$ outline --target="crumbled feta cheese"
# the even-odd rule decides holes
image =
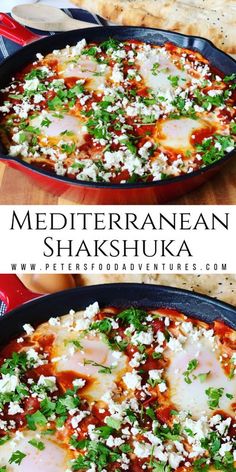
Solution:
[[[83,387],[84,387],[85,383],[86,385],[86,380],[82,379],[76,379],[72,382],[73,384],[73,386],[79,388],[79,389]]]
[[[98,314],[100,310],[98,302],[94,302],[94,303],[88,306],[85,310],[85,317],[89,318],[90,319],[94,318],[96,315],[97,314]]]
[[[34,330],[34,328],[29,324],[27,323],[23,325],[23,328],[27,335],[29,335],[33,334]]]
[[[140,375],[139,375],[135,372],[129,373],[129,372],[124,375],[123,380],[127,387],[132,390],[141,389],[141,381],[142,379]]]
[[[56,381],[56,377],[52,376],[48,376],[40,375],[38,382],[38,385],[41,386],[45,387],[52,393],[56,391],[57,390]]]
[[[16,388],[19,384],[19,379],[17,375],[3,374],[2,373],[2,377],[0,380],[0,389],[1,393],[7,393],[14,392]]]
[[[167,343],[168,348],[175,352],[179,352],[179,351],[183,350],[182,344],[181,344],[179,340],[173,337],[171,337]]]

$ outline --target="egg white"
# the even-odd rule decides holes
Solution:
[[[160,125],[157,125],[158,132],[160,133],[160,137],[156,137],[162,145],[168,147],[168,148],[186,150],[192,149],[193,147],[190,142],[191,137],[195,130],[198,130],[206,127],[206,121],[194,120],[190,118],[183,118],[178,119],[168,119],[160,123]]]
[[[60,78],[64,78],[74,77],[85,80],[85,89],[93,91],[99,91],[104,88],[105,83],[111,72],[111,68],[99,63],[94,59],[85,55],[76,58],[76,62],[68,61],[68,58],[62,55],[59,60],[59,72]]]
[[[21,438],[14,437],[10,440],[0,447],[0,467],[7,466],[7,471],[10,472],[63,472],[68,468],[69,460],[72,458],[69,451],[62,447],[52,439],[46,438],[42,436],[39,440],[44,444],[45,448],[43,451],[39,450],[27,442],[30,440],[35,439],[35,433],[28,432],[24,432]],[[10,464],[8,463],[13,453],[17,451],[17,450],[27,455],[26,456],[19,465],[15,463]]]
[[[205,392],[209,387],[218,388],[224,387],[224,393],[219,403],[220,408],[229,414],[233,414],[231,407],[232,399],[227,398],[225,394],[228,393],[235,397],[236,393],[236,379],[229,379],[226,375],[219,360],[219,352],[217,348],[213,349],[212,345],[208,339],[201,337],[200,341],[195,342],[190,339],[183,345],[183,350],[176,352],[167,350],[167,356],[170,360],[170,364],[166,371],[168,381],[170,386],[171,400],[179,409],[188,411],[192,414],[194,418],[198,419],[203,415],[211,416],[214,411],[209,408],[208,401],[208,397]],[[198,359],[198,365],[192,374],[196,375],[210,371],[210,373],[202,384],[198,378],[193,380],[191,384],[185,382],[183,373],[186,371],[188,364],[192,359]]]
[[[160,94],[164,92],[172,92],[174,88],[167,76],[177,76],[179,79],[179,83],[182,87],[188,79],[188,75],[185,70],[181,70],[173,64],[168,55],[161,50],[153,50],[153,54],[149,54],[142,53],[138,55],[137,62],[139,66],[140,74],[143,78],[145,80],[146,86],[152,88],[154,92]],[[153,75],[153,68],[154,64],[159,64],[158,68]]]
[[[55,368],[57,372],[72,371],[80,378],[88,379],[88,384],[83,390],[82,395],[91,400],[98,400],[108,391],[114,390],[114,382],[119,381],[126,370],[128,359],[124,354],[112,350],[101,335],[89,333],[84,335],[82,331],[69,333],[62,327],[58,329],[56,338],[53,346],[52,357],[57,360],[55,364]],[[78,338],[81,348],[76,348],[70,341]],[[102,366],[111,368],[111,372],[102,372]],[[85,361],[89,361],[88,365]],[[95,363],[100,365],[92,365]]]
[[[84,144],[84,137],[86,133],[83,122],[77,117],[69,114],[65,114],[60,117],[55,116],[55,114],[48,112],[44,112],[43,115],[38,116],[31,120],[31,125],[37,128],[40,128],[42,136],[45,136],[50,139],[53,138],[57,138],[64,141],[70,141],[72,138],[76,140],[78,146]],[[42,122],[46,119],[51,120],[49,126],[42,126]],[[72,133],[71,136],[63,135],[64,131],[68,131]]]

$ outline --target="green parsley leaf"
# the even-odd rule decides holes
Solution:
[[[35,414],[30,415],[26,415],[27,423],[30,430],[36,430],[37,428],[37,426],[45,426],[47,423],[47,419],[39,410],[34,413]]]
[[[136,415],[133,411],[132,409],[128,408],[125,412],[127,417],[128,417],[131,423],[135,423],[133,422],[137,421],[137,419]]]
[[[158,70],[160,66],[160,64],[158,63],[154,63],[152,67],[151,71],[154,76],[158,75],[159,71]]]
[[[48,127],[52,122],[49,118],[44,118],[41,123],[41,126],[44,127]]]
[[[47,72],[41,69],[33,69],[32,71],[25,75],[25,80],[30,80],[35,78],[42,79],[46,78],[47,76]]]
[[[207,472],[209,470],[209,466],[207,462],[209,460],[206,458],[199,458],[194,462],[193,467],[194,472]]]
[[[97,468],[98,472],[100,472],[104,469],[107,469],[108,464],[115,462],[120,458],[120,454],[110,449],[102,443],[94,441],[89,441],[86,447],[88,451],[83,455],[78,456],[75,460],[72,461],[71,467],[72,471],[88,469],[92,463],[96,463]]]
[[[34,447],[41,451],[45,449],[45,446],[43,442],[39,441],[35,440],[37,439],[31,439],[33,440],[29,440],[28,443]]]
[[[62,109],[61,108],[63,107],[63,103],[62,99],[61,99],[57,96],[55,97],[51,100],[48,101],[48,106],[50,110]]]
[[[70,439],[69,442],[75,449],[85,449],[89,441],[87,439],[79,440],[78,440],[76,436],[73,435]]]
[[[108,51],[109,49],[116,50],[119,48],[119,41],[113,38],[109,38],[109,39],[105,41],[100,44],[101,49],[105,51]]]
[[[112,329],[112,323],[110,319],[104,318],[103,320],[99,321],[97,321],[91,324],[89,329],[92,330],[96,330],[102,333],[109,333]]]
[[[146,413],[152,420],[156,420],[155,410],[154,412],[153,408],[149,407],[147,408],[146,409]]]
[[[226,397],[230,399],[233,399],[234,397],[232,394],[228,393],[226,393]]]
[[[94,56],[92,57],[96,56],[97,52],[97,47],[94,46],[83,50],[82,53],[82,55],[85,55]]]
[[[157,426],[154,430],[154,434],[158,437],[163,440],[177,440],[179,439],[180,431],[180,424],[174,424],[172,428],[163,426],[164,425]]]
[[[224,82],[226,83],[236,80],[236,74],[234,73],[230,74],[232,75],[226,75],[223,79]]]
[[[14,452],[11,456],[9,460],[9,462],[10,464],[15,463],[18,465],[20,465],[22,461],[26,456],[27,455],[22,452],[18,450]]]
[[[161,359],[162,358],[162,354],[158,352],[155,352],[155,350],[152,354],[152,358],[155,359]]]
[[[210,408],[210,409],[214,409],[218,407],[219,407],[219,402],[221,397],[222,397],[224,390],[224,388],[215,388],[211,387],[206,390],[205,391],[205,392],[208,397],[208,404]]]
[[[123,444],[119,446],[120,450],[124,453],[128,453],[132,452],[132,449],[130,445],[128,444]]]
[[[198,364],[198,363],[197,359],[193,359],[188,363],[187,370],[184,372],[183,373],[185,382],[189,384],[193,383],[192,382],[191,377],[190,379],[190,374],[197,368]]]
[[[69,155],[70,154],[74,153],[74,152],[76,148],[76,144],[74,143],[65,143],[61,145],[61,149],[63,153],[64,152]]]
[[[144,310],[137,309],[137,308],[132,307],[125,310],[118,314],[118,317],[124,325],[133,325],[137,331],[146,331],[147,327],[142,324],[146,320],[147,314]]]
[[[111,427],[106,425],[105,426],[97,427],[95,431],[97,431],[98,432],[100,437],[103,439],[108,439],[109,436],[114,434],[115,430]]]
[[[172,76],[170,75],[167,77],[173,87],[177,87],[179,83],[179,76]]]
[[[92,365],[96,367],[100,367],[100,370],[97,371],[100,373],[111,374],[112,372],[113,367],[111,366],[105,366],[96,362],[92,360],[90,360],[84,359],[84,365]]]
[[[171,471],[171,467],[164,462],[153,460],[151,458],[150,463],[150,464],[152,468],[152,472],[169,472]]]
[[[10,440],[10,436],[11,435],[7,434],[6,435],[0,438],[0,446],[5,444],[6,442]]]

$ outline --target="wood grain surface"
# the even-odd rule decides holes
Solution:
[[[43,204],[47,205],[52,204],[75,204],[75,202],[54,195],[44,191],[37,186],[20,171],[9,168],[4,164],[0,162],[0,204]],[[189,193],[175,201],[169,203],[178,204],[236,204],[236,158],[234,163],[229,163],[219,174],[197,190]]]

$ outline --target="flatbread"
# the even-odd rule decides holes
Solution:
[[[130,282],[139,283],[146,283],[171,286],[204,294],[236,306],[236,275],[231,274],[223,275],[218,275],[214,274],[208,275],[196,275],[190,274],[186,275],[182,274],[181,275],[173,274],[175,275],[165,274],[139,274],[135,275],[123,274],[104,274],[96,275],[83,274],[75,276],[77,285],[88,285],[108,283],[126,283]]]
[[[111,1],[103,0],[72,0],[76,5],[99,15],[117,24],[139,26],[152,27],[175,31],[191,35],[200,36],[204,37],[210,40],[219,48],[230,54],[236,54],[236,0],[185,0],[181,1],[169,0],[115,0]]]
[[[47,294],[72,288],[76,286],[81,286],[111,283],[141,283],[163,285],[175,287],[201,293],[218,299],[236,306],[236,274],[219,275],[215,274],[208,275],[182,274],[102,274],[78,274],[74,275],[66,274],[19,274],[18,276],[27,289],[37,293]]]

